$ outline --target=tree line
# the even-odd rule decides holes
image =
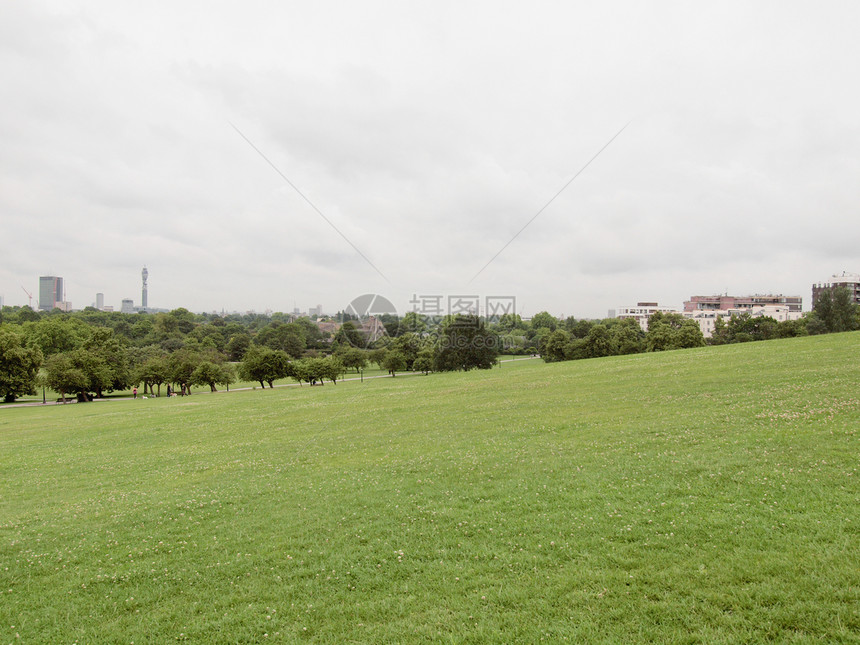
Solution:
[[[486,320],[465,314],[436,319],[410,312],[401,317],[389,313],[379,317],[388,334],[371,343],[356,321],[344,313],[334,319],[345,321],[335,333],[323,331],[314,319],[283,314],[195,314],[183,308],[157,314],[109,312],[88,308],[78,312],[37,312],[26,306],[0,309],[0,397],[8,402],[33,393],[40,385],[81,400],[137,386],[156,397],[168,386],[178,393],[190,393],[191,386],[208,386],[212,391],[240,380],[272,386],[275,380],[291,378],[300,383],[335,382],[348,372],[359,373],[373,363],[393,376],[402,371],[428,372],[492,368],[499,353],[540,355],[547,362],[570,360],[780,338],[860,329],[860,312],[846,289],[839,287],[821,293],[812,311],[795,321],[779,322],[770,317],[752,317],[749,313],[717,320],[712,337],[705,340],[697,323],[678,314],[655,313],[644,330],[632,319],[559,319],[544,311],[527,321],[512,312]]]
[[[46,387],[59,393],[62,400],[68,395],[84,401],[112,392],[141,386],[145,395],[160,396],[164,387],[186,395],[192,386],[227,387],[239,379],[271,386],[276,379],[291,378],[300,383],[335,382],[351,369],[358,373],[374,362],[393,376],[405,370],[436,371],[492,367],[498,352],[497,337],[477,317],[455,316],[430,326],[417,316],[388,317],[383,321],[390,334],[371,344],[354,320],[346,320],[335,334],[322,331],[314,320],[277,313],[267,316],[256,314],[222,316],[192,313],[183,308],[157,314],[104,312],[91,308],[78,312],[38,312],[26,307],[4,307],[0,315],[0,397],[7,402],[35,393],[37,387]]]

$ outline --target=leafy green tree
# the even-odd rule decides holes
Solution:
[[[858,306],[854,304],[850,291],[844,287],[838,286],[820,292],[813,308],[812,317],[820,321],[820,325],[813,322],[812,326],[807,325],[811,333],[823,328],[826,333],[835,333],[854,330],[858,328]]]
[[[579,360],[589,358],[587,343],[585,338],[579,338],[573,337],[564,349],[564,360]]]
[[[190,379],[191,385],[208,385],[211,392],[217,392],[216,385],[223,385],[227,386],[231,383],[235,382],[235,375],[232,366],[228,364],[218,364],[205,360],[198,364],[192,373]]]
[[[41,351],[36,347],[26,347],[24,336],[10,329],[5,325],[0,325],[0,395],[6,403],[13,402],[17,397],[35,393],[36,382],[43,359]]]
[[[790,338],[808,335],[805,323],[803,319],[798,319],[796,320],[787,320],[778,324],[777,334],[779,338]]]
[[[305,358],[292,362],[291,376],[301,384],[303,381],[313,385],[318,382],[322,385],[326,378],[331,379],[334,384],[343,372],[344,368],[342,363],[338,360],[334,358],[327,358],[320,357],[316,358]]]
[[[426,348],[420,351],[413,364],[413,371],[422,371],[425,375],[432,371],[434,359],[434,355],[432,349]]]
[[[383,347],[373,349],[368,352],[368,360],[371,362],[376,364],[380,369],[383,368],[383,363],[387,354],[388,350]]]
[[[545,336],[540,351],[541,356],[545,362],[554,362],[566,360],[565,352],[566,348],[570,341],[570,336],[564,329],[558,329]]]
[[[714,329],[708,342],[712,345],[723,345],[731,342],[728,326],[723,317],[717,316],[714,322]]]
[[[91,335],[83,344],[83,348],[105,364],[109,371],[108,383],[103,386],[108,391],[125,390],[131,385],[132,379],[130,354],[127,347],[127,341],[120,337],[116,337],[110,328],[98,327],[93,330]],[[102,389],[94,388],[100,398],[103,394]]]
[[[102,391],[110,386],[111,380],[111,369],[104,360],[94,352],[83,349],[77,349],[72,351],[56,354],[48,358],[45,363],[46,383],[54,390],[60,392],[64,402],[66,393],[76,392],[79,401],[90,401],[89,392],[95,392],[100,396]]]
[[[198,325],[187,335],[187,340],[195,339],[201,348],[213,348],[223,352],[226,346],[226,342],[222,330],[223,325],[217,325],[213,323],[208,324]]]
[[[272,389],[274,380],[285,378],[290,375],[290,359],[286,352],[263,347],[253,346],[248,350],[239,366],[239,377],[247,381],[258,381],[263,389],[267,382]]]
[[[233,335],[227,343],[226,350],[228,354],[229,360],[236,362],[243,360],[245,354],[251,346],[251,338],[249,334],[243,331]]]
[[[82,346],[84,342],[91,334],[91,328],[81,321],[64,314],[45,318],[33,323],[27,323],[22,327],[27,340],[28,345],[38,347],[45,357],[58,353],[71,351]]]
[[[527,327],[519,314],[512,313],[501,314],[495,328],[500,332],[505,333],[509,333],[516,329],[524,331]]]
[[[345,373],[345,367],[338,357],[331,356],[327,358],[323,359],[326,363],[323,373],[324,377],[332,381],[335,385],[338,379]]]
[[[163,312],[158,312],[154,318],[154,330],[159,337],[159,339],[181,334],[179,330],[179,321],[175,316],[171,316]]]
[[[679,330],[687,319],[681,313],[670,313],[657,311],[651,315],[648,320],[648,328],[649,332],[653,325],[664,324],[673,330]]]
[[[544,328],[548,329],[550,332],[555,331],[558,325],[558,320],[546,311],[542,311],[534,315],[531,321],[531,326],[533,330]]]
[[[307,348],[312,348],[321,349],[325,347],[325,342],[323,339],[323,334],[318,325],[306,317],[300,317],[294,321],[294,325],[301,330]]]
[[[181,307],[171,311],[167,315],[168,317],[176,321],[176,327],[181,334],[190,334],[196,325],[194,314],[184,308]]]
[[[804,327],[809,335],[818,335],[828,333],[827,327],[818,314],[814,310],[804,316]]]
[[[382,364],[382,367],[387,370],[392,377],[395,377],[397,371],[403,371],[407,369],[407,362],[406,358],[402,352],[398,350],[389,350],[386,354]]]
[[[348,346],[339,348],[335,355],[342,363],[346,369],[353,369],[357,372],[366,368],[368,361],[368,353],[355,347]]]
[[[334,336],[334,340],[341,345],[350,346],[357,348],[364,348],[367,344],[366,337],[360,332],[352,321],[345,321]]]
[[[698,323],[691,319],[685,319],[680,328],[676,331],[675,335],[674,346],[678,348],[689,348],[702,347],[706,345],[705,339]]]
[[[547,327],[542,327],[535,330],[531,330],[529,333],[531,338],[527,341],[529,346],[533,347],[537,353],[541,353],[542,348],[544,348],[547,339],[553,332]]]
[[[612,345],[609,332],[605,326],[601,324],[596,324],[590,330],[585,339],[585,351],[589,358],[594,358],[608,356],[612,353]]]
[[[447,318],[443,325],[435,356],[434,367],[436,371],[470,370],[474,368],[489,369],[495,364],[498,353],[499,341],[495,334],[486,329],[483,321],[476,316],[458,314]]]
[[[40,320],[40,314],[36,311],[34,311],[29,305],[23,305],[17,313],[17,316],[19,324],[22,324],[26,322],[35,322]]]
[[[181,349],[169,355],[168,364],[168,379],[170,383],[180,386],[180,391],[184,394],[190,394],[190,388],[192,375],[197,367],[203,359],[200,354],[186,349]]]
[[[307,346],[304,334],[300,326],[294,323],[282,324],[277,322],[273,322],[260,331],[254,339],[254,343],[272,349],[284,351],[293,358],[300,358],[304,353]]]
[[[383,313],[376,316],[385,329],[388,336],[393,337],[398,334],[401,322],[399,317],[395,314],[391,313]]]
[[[521,332],[521,330],[516,330],[516,332],[505,334],[506,335],[500,337],[500,352],[506,354],[513,354],[520,355],[528,353],[527,348],[527,341],[525,336],[517,332]]]
[[[60,392],[61,400],[66,403],[66,393],[80,392],[85,397],[88,380],[82,369],[76,367],[67,353],[60,353],[50,356],[45,362],[44,383],[53,390]]]
[[[149,393],[154,396],[160,396],[160,386],[169,380],[170,374],[170,366],[168,356],[159,353],[146,357],[140,364],[134,367],[132,373],[132,383],[143,383],[143,392],[146,393],[148,388]],[[154,387],[157,387],[157,394]]]
[[[420,335],[424,334],[428,329],[428,327],[424,316],[418,312],[413,311],[409,311],[400,319],[397,334],[398,336],[407,333],[412,333]]]
[[[612,329],[610,335],[610,339],[612,346],[612,353],[619,355],[626,355],[638,353],[644,351],[644,334],[638,322],[632,318],[623,318]]]
[[[668,324],[661,322],[651,322],[649,319],[649,328],[646,337],[646,350],[650,352],[671,350],[675,348],[675,331]]]
[[[569,332],[572,338],[585,339],[595,323],[591,320],[583,319],[576,320],[572,318],[569,318],[565,320],[566,328]]]
[[[413,369],[413,364],[419,353],[426,343],[423,340],[418,334],[411,332],[405,332],[393,340],[390,345],[390,349],[401,352],[406,360],[406,369],[409,370]]]

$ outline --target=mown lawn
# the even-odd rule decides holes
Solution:
[[[490,371],[345,382],[335,386],[270,389],[214,395],[0,410],[0,643],[335,642],[702,642],[857,642],[860,626],[860,332],[828,336],[555,364],[523,360]]]

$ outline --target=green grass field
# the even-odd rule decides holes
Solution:
[[[860,642],[860,337],[855,333],[553,364],[524,359],[490,371],[345,382],[334,386],[281,388],[175,398],[0,409],[0,643],[316,642],[321,643],[451,642],[728,643]]]

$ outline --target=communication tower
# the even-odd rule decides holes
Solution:
[[[142,283],[142,296],[141,300],[142,310],[146,312],[148,305],[148,296],[147,287],[148,271],[145,265],[141,271]]]

